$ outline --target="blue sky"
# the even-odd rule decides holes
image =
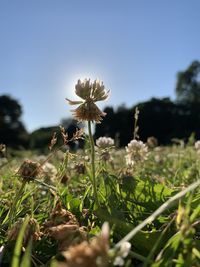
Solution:
[[[147,100],[152,97],[161,97],[170,96],[173,100],[175,96],[176,72],[185,69],[195,59],[200,60],[200,18],[199,14],[200,0],[94,0],[9,0],[0,0],[0,94],[9,94],[18,100],[23,107],[23,120],[28,130],[33,130],[39,127],[58,124],[62,118],[70,117],[70,108],[65,101],[65,97],[74,98],[74,86],[78,78],[98,78],[104,81],[105,86],[112,91],[108,101],[99,106],[112,105],[116,107],[123,103],[129,107],[141,101]]]

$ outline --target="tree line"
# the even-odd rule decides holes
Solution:
[[[173,138],[186,139],[194,132],[196,139],[200,139],[200,61],[193,61],[186,70],[177,73],[176,94],[176,98],[174,102],[169,98],[153,98],[147,101],[138,104],[130,108],[122,105],[115,109],[109,105],[104,110],[107,114],[102,123],[96,125],[95,132],[95,137],[105,136],[109,136],[115,139],[119,146],[125,146],[133,138],[134,124],[134,113],[137,105],[139,112],[138,124],[139,128],[138,134],[141,140],[146,141],[148,137],[153,136],[157,138],[159,143],[164,145],[170,143]],[[7,95],[2,95],[0,98],[0,143],[3,143],[10,147],[17,148],[43,149],[44,146],[48,147],[53,132],[58,131],[58,126],[54,126],[46,128],[41,128],[29,134],[21,120],[22,108],[18,101]],[[65,119],[61,123],[71,135],[76,130],[76,125],[74,121],[70,119]]]

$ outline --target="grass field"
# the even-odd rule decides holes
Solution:
[[[94,266],[150,266],[154,267],[173,266],[200,266],[200,202],[199,188],[200,156],[198,148],[194,146],[194,140],[190,140],[187,144],[180,143],[165,147],[159,147],[154,144],[149,147],[145,145],[145,151],[130,152],[131,148],[127,149],[117,149],[112,140],[104,139],[96,142],[93,158],[89,138],[85,136],[86,140],[85,149],[71,153],[65,146],[58,148],[53,142],[50,153],[46,155],[39,155],[34,151],[16,152],[16,156],[8,156],[7,160],[1,158],[0,175],[0,221],[1,225],[0,234],[0,266],[58,266],[63,267]],[[132,153],[141,153],[138,157]]]

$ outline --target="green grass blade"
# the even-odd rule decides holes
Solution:
[[[29,221],[29,216],[27,216],[24,221],[21,228],[15,245],[14,252],[13,256],[12,261],[11,267],[19,267],[21,253],[23,241],[24,234]]]
[[[32,238],[29,242],[29,243],[26,249],[25,254],[24,254],[21,262],[20,267],[30,267],[31,265],[31,259],[32,243]]]

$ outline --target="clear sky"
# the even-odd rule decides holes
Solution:
[[[175,97],[174,91],[176,82],[176,72],[187,68],[194,59],[200,60],[200,0],[77,0],[0,0],[0,94],[9,94],[18,100],[23,107],[23,120],[28,130],[30,131],[42,126],[57,125],[61,119],[70,116],[70,108],[65,101],[65,97],[73,98],[74,86],[78,78],[98,78],[104,81],[105,86],[112,91],[110,98],[102,107],[106,105],[112,105],[116,107],[123,103],[129,107],[141,101],[147,100],[152,97]]]

